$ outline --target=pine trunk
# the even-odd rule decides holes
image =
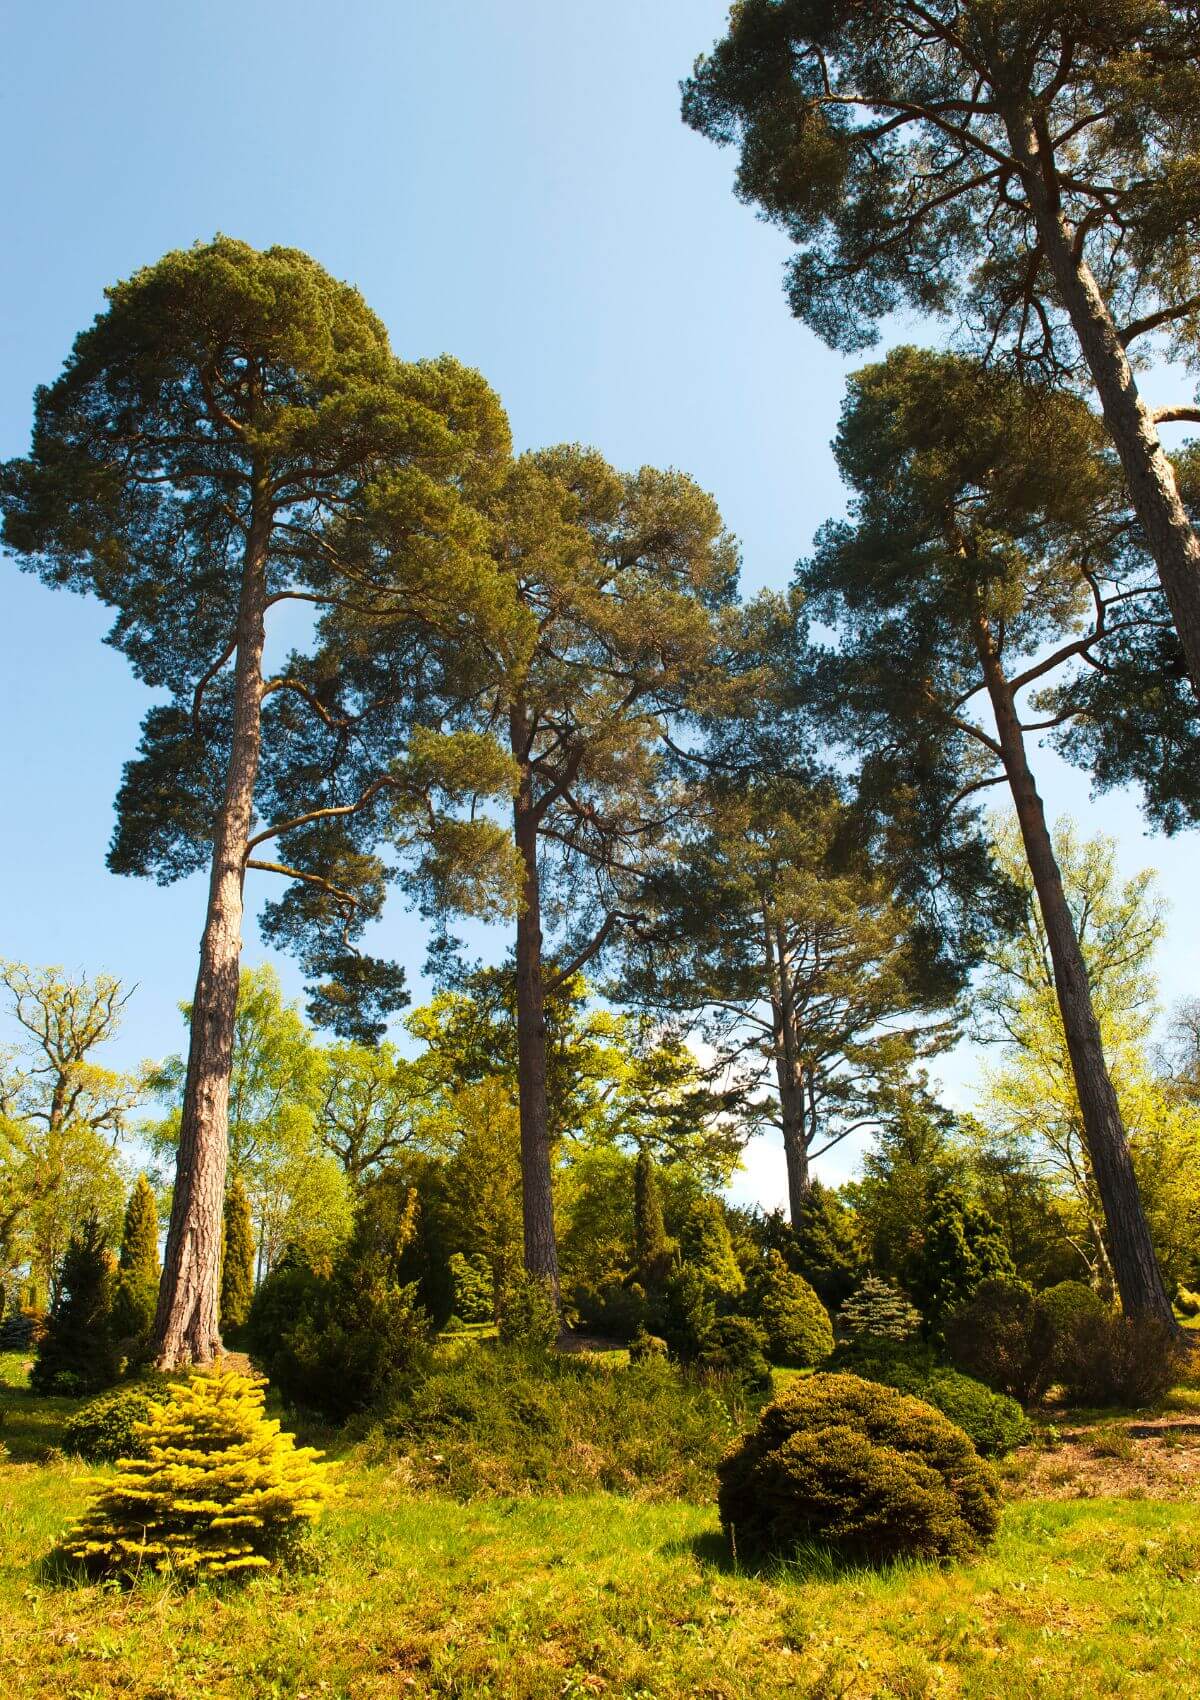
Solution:
[[[237,626],[233,722],[224,796],[216,824],[207,911],[191,1017],[189,1050],[174,1191],[154,1333],[154,1357],[159,1368],[169,1370],[191,1363],[208,1364],[219,1352],[220,1266],[227,1155],[229,1086],[239,981],[244,874],[260,748],[262,671],[266,598],[266,560],[270,524],[262,481],[256,474],[253,512],[246,548]]]
[[[548,1281],[558,1296],[559,1276],[555,1231],[547,1098],[547,1057],[538,863],[538,822],[528,752],[528,737],[523,715],[515,709],[512,718],[512,747],[522,775],[514,806],[515,841],[523,866],[522,906],[517,922],[516,965],[516,1006],[524,1248],[526,1271]]]
[[[1018,109],[1006,114],[1007,129],[1046,256],[1099,397],[1107,429],[1120,457],[1129,495],[1157,569],[1183,650],[1194,692],[1200,699],[1200,543],[1180,497],[1172,464],[1162,447],[1153,414],[1140,397],[1126,349],[1094,276],[1063,214],[1052,174],[1042,167],[1050,159],[1029,113]]]
[[[780,1121],[785,1157],[790,1221],[794,1229],[799,1226],[811,1183],[808,1155],[810,1131],[806,1112],[804,1072],[797,1042],[794,995],[785,936],[768,913],[764,913],[764,936],[768,973],[772,986],[772,1011],[774,1035],[774,1059],[780,1106]]]
[[[1108,1070],[1084,961],[1045,819],[1044,807],[1028,763],[1022,729],[987,619],[977,616],[975,638],[996,723],[1003,760],[1044,925],[1090,1162],[1104,1213],[1112,1265],[1124,1309],[1131,1316],[1172,1320],[1172,1312],[1161,1278],[1134,1171],[1121,1112]]]

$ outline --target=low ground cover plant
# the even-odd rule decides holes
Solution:
[[[819,1374],[802,1381],[764,1409],[755,1428],[745,1433],[720,1462],[718,1503],[722,1524],[740,1553],[785,1557],[808,1545],[825,1546],[844,1558],[877,1562],[896,1557],[948,1558],[965,1556],[993,1538],[999,1523],[999,1485],[995,1474],[960,1428],[931,1406],[886,1386],[847,1374]]]
[[[412,1378],[392,1404],[368,1446],[404,1455],[412,1482],[467,1499],[490,1495],[565,1494],[601,1489],[656,1500],[679,1497],[708,1498],[717,1461],[755,1406],[735,1378],[700,1376],[650,1353],[628,1366],[616,1366],[593,1356],[534,1352],[486,1340],[470,1351]]]

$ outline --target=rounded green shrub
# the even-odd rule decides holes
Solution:
[[[71,1416],[64,1427],[63,1449],[93,1462],[110,1462],[122,1457],[141,1457],[145,1455],[143,1439],[137,1434],[137,1425],[146,1423],[155,1400],[162,1397],[162,1388],[140,1380],[94,1398]]]
[[[1067,1280],[1045,1290],[1035,1296],[1034,1307],[1051,1337],[1053,1351],[1061,1351],[1062,1347],[1078,1329],[1093,1324],[1106,1314],[1107,1308],[1098,1295],[1082,1282]]]
[[[969,1300],[947,1316],[944,1327],[945,1346],[956,1367],[998,1391],[1028,1403],[1041,1397],[1052,1382],[1054,1370],[1054,1331],[1046,1314],[1039,1309],[1029,1285],[1012,1277],[997,1277],[983,1282]]]
[[[770,1393],[772,1382],[770,1367],[766,1355],[767,1340],[764,1331],[748,1318],[739,1316],[727,1316],[716,1320],[705,1335],[697,1361],[697,1367],[705,1372],[728,1375],[741,1383],[749,1393],[765,1396]]]
[[[1200,1294],[1180,1284],[1175,1299],[1175,1305],[1181,1314],[1188,1317],[1194,1317],[1200,1314]]]
[[[629,1346],[629,1360],[632,1365],[652,1359],[665,1360],[669,1355],[666,1341],[655,1335],[648,1333],[643,1327],[632,1339]]]
[[[1008,1453],[1027,1440],[1031,1432],[1028,1420],[1017,1401],[940,1362],[930,1345],[920,1341],[888,1342],[861,1336],[857,1341],[840,1345],[830,1361],[830,1367],[879,1382],[931,1404],[963,1429],[983,1456],[996,1457]]]
[[[964,1432],[931,1406],[875,1382],[844,1374],[819,1374],[803,1380],[763,1410],[756,1428],[733,1445],[718,1467],[720,1519],[741,1552],[785,1556],[806,1544],[820,1544],[848,1558],[878,1562],[899,1556],[958,1557],[977,1549],[994,1535],[999,1520],[999,1483]]]
[[[780,1252],[770,1251],[753,1283],[754,1313],[765,1333],[771,1361],[787,1367],[812,1368],[825,1360],[833,1349],[834,1341],[832,1326],[828,1313],[813,1287],[801,1276],[790,1270]]]
[[[500,1339],[506,1344],[536,1349],[548,1349],[557,1341],[561,1328],[561,1319],[555,1294],[551,1282],[520,1268],[511,1274],[500,1294],[498,1309],[498,1330]]]

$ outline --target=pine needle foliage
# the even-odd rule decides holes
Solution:
[[[333,1492],[318,1450],[298,1447],[264,1411],[264,1380],[234,1372],[201,1373],[170,1389],[167,1400],[153,1405],[146,1422],[135,1426],[145,1456],[117,1460],[118,1477],[105,1483],[82,1519],[63,1536],[59,1551],[94,1576],[134,1576],[141,1570],[165,1571],[185,1580],[239,1575],[269,1567],[285,1555],[303,1527],[317,1517]]]

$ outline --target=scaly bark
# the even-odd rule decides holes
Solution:
[[[229,1087],[239,979],[244,876],[260,750],[262,674],[267,592],[266,564],[271,522],[265,475],[256,468],[237,622],[233,721],[223,801],[216,824],[207,909],[193,1006],[174,1195],[154,1330],[154,1357],[159,1368],[170,1370],[189,1363],[207,1364],[222,1350],[219,1327],[221,1245],[227,1156]]]
[[[997,727],[998,740],[1047,937],[1059,1005],[1079,1103],[1088,1153],[1105,1217],[1112,1266],[1126,1314],[1172,1321],[1172,1309],[1163,1285],[1137,1183],[1119,1105],[1107,1067],[1099,1026],[1093,1009],[1087,971],[1054,852],[1042,801],[1027,759],[1023,731],[988,619],[980,610],[974,622],[974,637]]]
[[[790,1222],[797,1228],[811,1185],[808,1151],[810,1130],[805,1101],[805,1073],[798,1046],[795,1001],[786,940],[768,912],[764,912],[764,942],[772,995],[772,1022],[774,1033],[774,1059],[780,1106],[780,1120],[786,1167]]]
[[[552,1176],[547,1110],[547,1055],[538,864],[538,817],[529,752],[530,734],[523,710],[515,706],[510,717],[511,747],[521,775],[514,806],[515,841],[523,866],[522,906],[517,921],[516,960],[516,1007],[525,1269],[549,1282],[558,1297],[559,1275],[554,1222]]]
[[[1152,412],[1141,399],[1126,349],[1075,233],[1062,214],[1047,134],[1026,108],[1011,105],[1005,112],[1006,127],[1046,257],[1095,385],[1107,427],[1122,464],[1129,495],[1157,568],[1183,650],[1194,692],[1200,699],[1200,543],[1180,497],[1172,463],[1163,449]]]

